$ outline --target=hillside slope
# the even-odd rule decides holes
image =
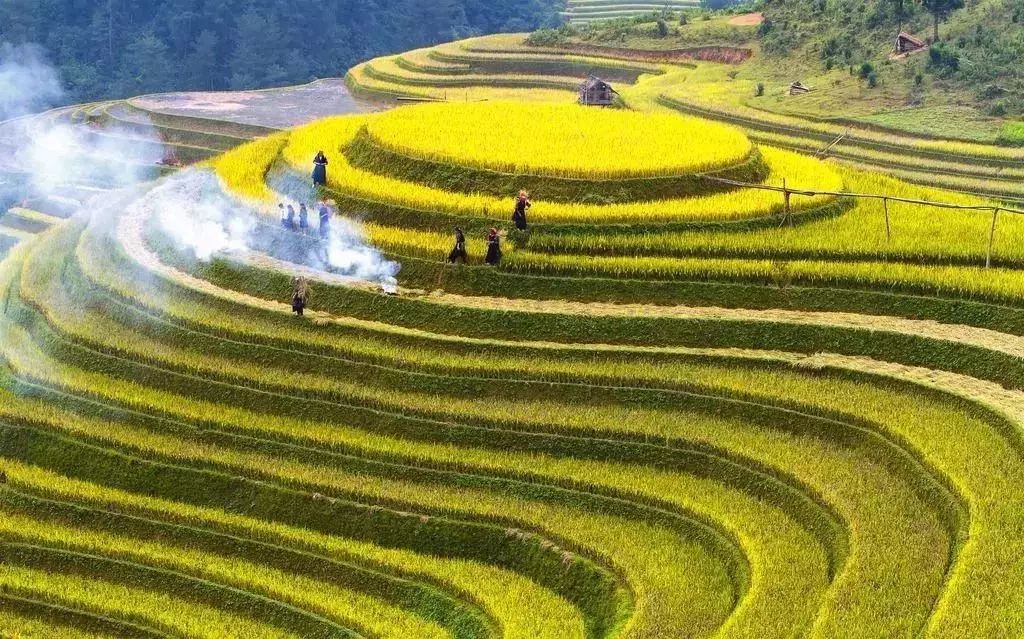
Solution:
[[[651,16],[616,21],[566,25],[557,30],[540,30],[529,39],[534,46],[571,48],[600,46],[640,50],[666,50],[707,46],[739,46],[753,53],[743,65],[722,74],[724,80],[742,84],[742,91],[722,86],[747,108],[820,120],[849,120],[920,135],[989,143],[1020,144],[1024,141],[1024,126],[1019,122],[1024,109],[1024,37],[1024,0],[972,0],[939,24],[940,42],[933,43],[933,17],[918,3],[893,0],[768,0],[760,5],[764,21],[738,19],[730,14],[666,13],[662,26]],[[924,41],[927,48],[908,56],[892,56],[896,35],[905,31]],[[789,83],[798,80],[812,89],[807,95],[788,96]]]

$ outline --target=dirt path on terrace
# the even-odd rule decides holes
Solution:
[[[763,14],[759,12],[750,13],[737,16],[729,20],[728,24],[738,26],[756,26],[761,24],[764,20]]]
[[[684,319],[732,320],[806,324],[893,332],[973,345],[1019,357],[1024,357],[1024,338],[992,330],[963,325],[945,324],[930,320],[917,320],[886,316],[866,315],[853,313],[776,310],[735,309],[714,307],[669,306],[519,299],[467,296],[444,293],[434,293],[423,297],[435,302],[454,306],[556,314],[572,314],[611,317],[660,317]]]

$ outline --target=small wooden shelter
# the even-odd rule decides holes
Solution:
[[[579,91],[579,104],[584,105],[609,106],[613,104],[615,95],[618,95],[611,85],[596,77],[591,76],[590,78],[581,84]]]
[[[811,88],[803,84],[800,80],[792,82],[788,90],[788,94],[791,96],[796,95],[801,95],[810,92]]]
[[[896,39],[893,53],[896,55],[904,55],[923,50],[926,46],[925,42],[905,32],[900,32]]]

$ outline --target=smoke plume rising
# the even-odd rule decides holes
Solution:
[[[103,193],[135,186],[154,179],[165,152],[158,132],[138,113],[106,120],[101,113],[73,122],[68,115],[55,112],[23,118],[65,100],[57,71],[47,63],[38,47],[1,45],[0,50],[0,120],[19,118],[0,125],[0,192],[12,183],[19,189],[16,199],[40,202],[51,208],[81,207],[88,211],[90,197],[110,197]],[[317,205],[312,190],[297,180],[280,182],[282,199],[297,208],[301,201],[309,205],[311,233],[306,235],[286,230],[229,196],[211,170],[189,169],[159,181],[128,208],[145,207],[159,230],[180,249],[191,251],[198,260],[209,260],[219,253],[261,252],[285,262],[379,284],[388,292],[396,291],[399,264],[385,259],[382,253],[369,245],[359,225],[332,214],[328,240],[319,240]],[[101,226],[111,224],[107,216],[97,216],[91,223]],[[12,181],[2,179],[5,166],[17,177]]]

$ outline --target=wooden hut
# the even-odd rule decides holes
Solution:
[[[896,55],[907,55],[924,49],[927,46],[925,42],[905,32],[900,32],[896,39],[893,53]]]
[[[803,84],[800,80],[792,82],[788,90],[788,94],[791,96],[796,95],[801,95],[810,92],[811,88]]]
[[[615,95],[619,94],[607,83],[600,79],[592,76],[581,85],[579,91],[579,103],[583,105],[609,106],[613,104]]]

